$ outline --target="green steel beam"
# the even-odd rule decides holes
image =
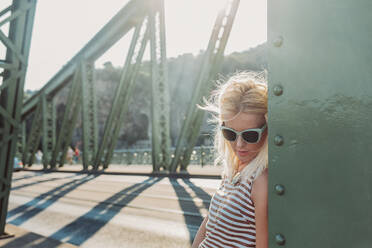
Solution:
[[[149,4],[153,1],[159,1],[157,0],[132,0],[120,10],[73,58],[56,74],[47,82],[45,86],[24,103],[24,106],[22,110],[22,119],[23,119],[34,110],[38,102],[38,98],[44,93],[48,96],[53,95],[59,90],[65,86],[70,82],[75,71],[82,60],[94,61],[107,51],[107,50],[139,23],[141,23],[144,17],[147,13]]]
[[[11,5],[0,12],[0,17],[9,13],[11,15],[1,21],[0,26],[10,23],[8,36],[0,30],[0,42],[4,44],[6,48],[5,60],[1,59],[0,67],[4,69],[1,75],[2,79],[0,90],[0,183],[0,235],[4,233],[8,204],[9,193],[11,182],[13,166],[13,159],[16,151],[18,134],[20,127],[21,110],[22,106],[24,84],[32,32],[36,2],[35,0],[14,0]]]
[[[316,0],[311,2],[307,1],[285,0],[277,1],[269,0],[268,4],[269,120],[269,213],[269,247],[304,248],[320,247],[357,248],[372,247],[372,196],[372,168],[371,164],[372,140],[371,126],[372,122],[372,14],[372,2],[368,0],[351,1],[347,0],[331,1]]]
[[[177,143],[174,157],[171,164],[171,171],[174,172],[179,168],[184,171],[189,163],[191,154],[198,137],[205,112],[197,108],[195,104],[201,104],[202,99],[210,90],[214,84],[214,80],[220,68],[223,58],[226,45],[234,20],[239,4],[239,0],[234,0],[232,1],[228,1],[226,8],[220,11],[217,17],[207,49],[203,59],[202,65],[192,97]]]
[[[141,64],[143,56],[145,51],[148,38],[148,29],[146,29],[145,33],[141,34],[140,39],[141,43],[139,47],[139,50],[135,52],[136,56],[136,60],[133,60],[134,65],[131,65],[131,72],[128,79],[125,80],[128,85],[126,88],[125,94],[122,99],[121,110],[119,114],[119,120],[113,124],[115,125],[114,130],[113,138],[114,139],[110,140],[110,144],[103,164],[104,168],[108,168],[109,163],[111,162],[116,145],[119,137],[120,129],[122,125],[125,121],[125,117],[128,111],[130,97],[132,94],[135,83]]]
[[[31,125],[31,129],[30,133],[27,138],[27,142],[25,148],[23,152],[23,156],[22,160],[24,165],[26,165],[31,166],[34,162],[35,153],[36,153],[40,143],[40,140],[43,127],[42,118],[43,118],[42,113],[42,102],[39,102],[35,112],[34,113]]]
[[[81,64],[77,69],[74,75],[66,104],[66,106],[62,122],[61,127],[59,131],[57,141],[55,147],[53,151],[51,160],[50,164],[52,169],[56,168],[57,163],[61,166],[65,165],[64,164],[68,148],[70,144],[81,104],[80,96],[81,98],[81,68]]]
[[[81,74],[82,88],[82,117],[83,139],[82,147],[83,157],[83,169],[87,170],[89,165],[92,165],[94,157],[97,151],[98,143],[98,138],[97,115],[96,96],[94,84],[94,63],[90,62],[82,62]]]
[[[22,153],[19,155],[23,155],[24,150],[26,146],[26,123],[24,122],[21,123],[22,129],[22,130],[19,136],[19,139],[21,144],[20,148],[21,148],[20,152]],[[18,158],[22,160],[22,157]]]
[[[42,145],[43,159],[42,159],[44,169],[48,169],[50,162],[54,146],[55,146],[56,140],[56,110],[53,98],[49,99],[47,98],[45,94],[43,94],[42,97]]]
[[[97,170],[102,163],[104,168],[107,168],[117,141],[123,117],[127,110],[128,100],[133,87],[135,76],[139,70],[139,66],[142,60],[147,41],[147,18],[136,26],[132,39],[128,53],[122,72],[114,100],[107,120],[105,126],[103,137],[94,161],[94,169]]]
[[[151,106],[152,124],[152,159],[153,171],[158,171],[162,168],[168,170],[170,163],[170,129],[169,125],[170,113],[170,109],[168,78],[166,55],[166,45],[164,11],[164,2],[163,1],[154,2],[153,10],[150,16],[150,43],[151,47],[152,79],[152,102]]]

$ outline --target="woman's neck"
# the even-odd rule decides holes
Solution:
[[[238,164],[238,166],[236,172],[240,172],[255,158],[251,158],[250,160],[243,162],[239,161]]]
[[[237,169],[237,172],[241,172],[249,163],[250,162],[245,162],[243,163],[239,161]]]

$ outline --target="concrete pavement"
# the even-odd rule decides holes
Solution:
[[[87,174],[73,173],[45,173],[30,171],[22,171],[13,174],[12,189],[9,202],[8,223],[53,239],[81,247],[189,247],[200,224],[208,209],[210,199],[221,180],[215,179],[189,178],[175,178],[134,175]]]

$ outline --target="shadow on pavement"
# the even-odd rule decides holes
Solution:
[[[24,233],[19,234],[12,238],[8,238],[10,239],[10,241],[6,240],[8,239],[0,240],[0,247],[5,248],[52,248],[50,247],[57,248],[72,248],[77,247],[70,244],[65,244],[59,241],[53,239],[47,238],[37,234],[30,232],[22,232]],[[40,243],[44,243],[42,247]]]
[[[73,180],[55,188],[47,192],[43,193],[30,201],[16,208],[15,208],[8,212],[7,219],[9,219],[18,214],[21,214],[8,222],[15,225],[20,225],[41,212],[56,202],[56,201],[75,189],[79,186],[97,177],[97,175],[87,175],[85,177]]]
[[[71,222],[51,235],[50,238],[61,240],[78,246],[82,244],[90,238],[103,227],[134,199],[142,192],[162,180],[162,178],[149,178],[144,181],[125,188],[124,189],[96,205],[90,211]]]
[[[73,176],[61,177],[57,177],[46,179],[35,181],[30,183],[26,183],[18,186],[12,187],[11,190],[16,190],[26,187],[34,185],[45,182],[54,181],[65,179],[69,179],[78,176],[76,175],[71,175]]]
[[[192,244],[197,228],[195,231],[195,228],[199,227],[203,219],[202,215],[198,206],[195,205],[194,201],[191,200],[192,198],[191,196],[181,184],[179,184],[178,180],[174,178],[170,178],[170,180],[171,184],[174,189],[179,200],[179,203],[181,208],[184,213],[184,219],[188,229],[189,233],[189,240],[190,244]],[[185,198],[188,198],[189,200],[185,200]]]
[[[184,183],[188,185],[194,192],[199,198],[203,200],[203,204],[206,209],[209,209],[209,206],[211,198],[210,194],[209,194],[201,188],[192,183],[189,179],[187,179],[183,178]]]
[[[23,177],[18,178],[14,178],[13,176],[12,181],[13,182],[17,181],[31,178],[41,176],[45,175],[44,174],[43,172],[34,172],[33,175],[27,175]]]
[[[1,246],[1,247],[6,248],[17,248],[24,247],[25,243],[30,244],[34,242],[39,240],[40,238],[41,237],[32,233],[28,233],[21,236],[15,238],[10,242],[8,242],[5,246]]]

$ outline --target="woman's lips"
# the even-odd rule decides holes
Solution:
[[[240,156],[244,156],[248,155],[249,151],[237,151],[238,155]]]

